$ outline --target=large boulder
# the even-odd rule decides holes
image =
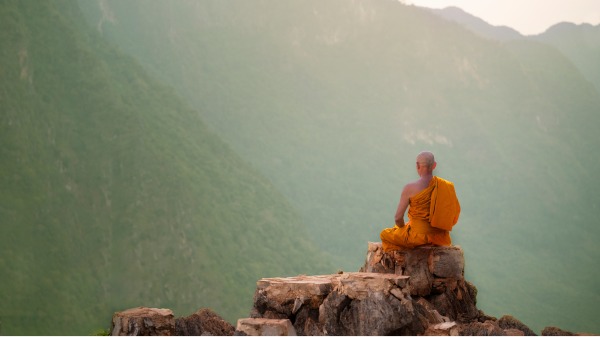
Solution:
[[[430,314],[424,306],[412,301],[407,281],[409,277],[403,275],[357,272],[315,276],[302,276],[283,278],[266,278],[258,281],[254,299],[254,306],[252,316],[256,318],[289,319],[298,335],[365,335],[416,334],[424,331],[427,325],[444,320],[438,315]],[[423,320],[424,324],[413,324]]]
[[[434,293],[438,293],[443,292],[445,286],[450,283],[464,280],[464,255],[461,246],[423,246],[408,250],[398,250],[385,253],[380,242],[368,242],[366,261],[360,271],[364,272],[387,273],[410,276],[411,295],[424,296]]]
[[[478,317],[480,313],[476,306],[477,288],[464,279],[464,254],[461,246],[423,246],[413,249],[384,252],[380,242],[369,242],[365,262],[359,271],[381,273],[390,273],[409,276],[409,287],[411,296],[425,298],[441,315],[460,322],[470,321]]]

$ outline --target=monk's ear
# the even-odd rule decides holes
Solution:
[[[437,164],[438,163],[434,161],[434,162],[431,169],[432,169],[432,171],[436,168]]]

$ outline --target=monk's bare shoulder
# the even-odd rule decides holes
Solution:
[[[418,180],[414,181],[407,184],[405,186],[403,189],[402,194],[409,198],[417,194],[427,188],[430,182],[422,179]]]
[[[405,185],[403,189],[402,194],[408,196],[406,197],[410,197],[414,195],[420,191],[421,189],[421,187],[418,180],[409,183]]]

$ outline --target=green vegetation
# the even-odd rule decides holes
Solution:
[[[542,34],[538,36],[533,37],[533,39],[546,43],[555,47],[568,57],[579,70],[585,78],[595,85],[596,89],[600,92],[600,68],[597,60],[600,59],[600,25],[593,26],[589,24],[582,24],[578,25],[563,22],[552,27]]]
[[[500,42],[484,39],[429,12],[394,1],[297,0],[275,1],[27,1],[7,0],[0,3],[0,269],[0,318],[2,334],[85,334],[108,323],[113,312],[136,306],[169,307],[182,316],[208,306],[230,321],[248,314],[257,278],[319,273],[358,269],[364,260],[366,241],[376,241],[380,230],[391,225],[402,184],[414,178],[414,155],[426,148],[437,154],[439,175],[455,182],[463,210],[460,222],[451,235],[466,252],[467,278],[479,288],[478,306],[490,315],[512,314],[537,331],[550,324],[572,331],[600,332],[596,316],[600,295],[597,289],[600,230],[597,219],[600,159],[597,135],[599,94],[563,53],[533,41]]]
[[[95,331],[90,335],[95,336],[110,336],[110,330],[108,329],[99,329]]]
[[[315,241],[334,256],[335,264],[346,270],[356,270],[364,258],[367,240],[377,240],[380,229],[391,225],[402,182],[414,179],[414,156],[425,147],[437,153],[439,175],[454,181],[463,207],[462,219],[453,233],[454,242],[465,248],[468,278],[479,288],[478,306],[491,315],[513,314],[538,331],[549,324],[576,331],[600,332],[595,315],[600,298],[597,288],[600,231],[597,220],[600,159],[597,135],[599,94],[563,54],[552,48],[530,41],[504,43],[478,37],[455,23],[447,22],[424,10],[394,1],[322,1],[318,0],[254,1],[209,0],[200,2],[157,2],[129,1],[79,2],[92,27],[139,60],[147,70],[174,87],[232,147],[277,186],[305,220]]]
[[[95,327],[108,325],[113,312],[136,306],[167,307],[183,317],[202,307],[210,307],[232,322],[249,314],[256,280],[262,277],[335,271],[327,258],[311,244],[300,216],[270,182],[232,151],[229,146],[205,126],[198,113],[181,100],[173,90],[153,79],[134,60],[106,42],[86,24],[76,1],[1,1],[0,6],[0,227],[0,316],[3,334],[87,334]]]

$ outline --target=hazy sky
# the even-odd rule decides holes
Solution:
[[[402,2],[419,6],[435,8],[444,8],[450,6],[455,6],[461,8],[465,11],[476,16],[493,25],[505,25],[515,29],[525,35],[539,34],[557,22],[567,21],[579,24],[585,22],[595,25],[600,24],[600,0],[406,0]]]

